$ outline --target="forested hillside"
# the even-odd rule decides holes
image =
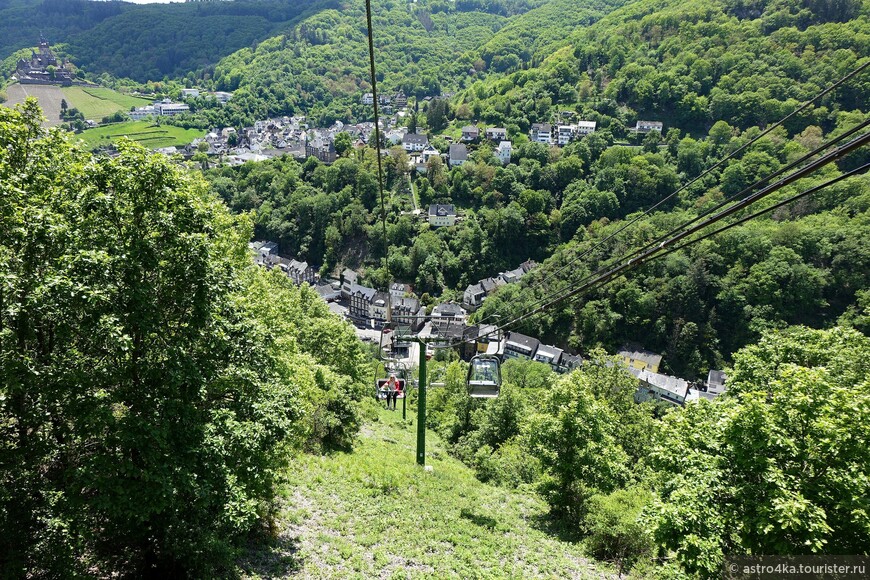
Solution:
[[[552,236],[568,242],[518,296],[515,288],[504,289],[505,296],[487,302],[483,315],[518,313],[545,289],[535,283],[576,255],[586,255],[575,267],[592,271],[609,258],[671,229],[675,224],[738,192],[805,152],[867,119],[867,94],[870,78],[866,71],[786,123],[783,127],[696,183],[629,232],[598,246],[598,242],[617,232],[634,211],[645,210],[759,133],[757,129],[780,119],[867,59],[868,7],[853,2],[835,10],[825,4],[772,3],[741,7],[730,3],[636,2],[575,33],[570,42],[538,67],[472,85],[458,103],[488,125],[502,125],[521,136],[532,122],[550,122],[557,111],[575,111],[580,118],[598,121],[598,132],[562,149],[555,160],[536,145],[521,146],[514,160],[532,176],[536,172],[523,147],[535,147],[542,178],[525,185],[552,195],[546,210]],[[869,183],[864,179],[834,188],[687,252],[629,275],[585,298],[577,309],[568,307],[527,323],[522,330],[586,350],[597,344],[611,349],[628,340],[637,339],[664,354],[673,371],[689,377],[721,364],[741,346],[753,342],[764,328],[799,323],[825,326],[847,311],[868,285],[864,254],[865,203]],[[546,173],[573,160],[583,177],[561,188]],[[638,119],[664,121],[665,132],[635,135],[630,130]],[[852,169],[868,158],[866,148],[839,163],[841,169]],[[641,148],[612,146],[621,141]]]
[[[870,388],[859,363],[870,353],[870,339],[853,329],[836,328],[825,332],[797,327],[784,331],[767,331],[759,341],[735,354],[726,394],[712,402],[702,400],[677,408],[633,401],[638,382],[615,361],[593,351],[582,368],[560,378],[547,364],[514,359],[502,365],[505,384],[496,400],[483,403],[468,397],[462,363],[451,363],[445,373],[446,388],[433,391],[429,403],[430,423],[482,480],[510,488],[534,488],[545,498],[563,535],[581,542],[592,556],[611,562],[632,578],[722,578],[723,559],[737,555],[818,555],[866,554],[870,535],[867,517],[868,496]]]
[[[492,145],[481,143],[462,167],[452,168],[431,161],[426,176],[412,179],[419,203],[455,203],[467,217],[450,230],[430,228],[399,212],[411,210],[405,153],[394,149],[386,163],[387,186],[393,191],[389,215],[390,275],[414,284],[420,293],[456,298],[467,285],[532,258],[546,263],[523,287],[510,286],[486,302],[479,318],[513,319],[539,298],[569,286],[614,258],[655,238],[869,119],[864,95],[870,79],[866,70],[745,150],[763,127],[779,119],[866,60],[869,25],[865,6],[851,20],[817,23],[832,16],[826,11],[800,13],[796,4],[775,4],[746,13],[722,3],[637,2],[580,31],[539,66],[476,82],[450,102],[438,120],[432,104],[413,119],[445,153],[447,144],[434,129],[436,122],[449,124],[448,132],[474,121],[483,126],[506,126],[515,146],[510,164],[503,168],[492,155]],[[866,248],[868,181],[865,177],[850,180],[626,276],[573,304],[526,321],[517,329],[583,353],[599,345],[611,350],[631,340],[664,354],[668,370],[690,379],[727,363],[734,352],[757,339],[764,330],[794,324],[825,326],[860,314],[870,280],[870,251]],[[371,280],[383,282],[388,272],[374,268],[385,251],[377,223],[374,157],[353,152],[329,168],[287,161],[239,170],[227,169],[209,179],[234,209],[257,209],[257,233],[280,242],[283,250],[330,269],[339,264],[369,263]],[[565,110],[598,123],[596,132],[561,148],[526,142],[530,123],[555,121]],[[859,166],[868,156],[865,147],[814,177],[797,182],[770,199],[770,204]],[[702,174],[700,179],[621,235],[625,222]],[[789,14],[789,5],[804,25],[764,29],[772,14]],[[663,120],[664,132],[633,133],[637,119]],[[715,168],[718,161],[736,151],[736,157]]]
[[[0,3],[0,55],[5,56],[19,49],[35,46],[41,34],[54,44],[65,43],[64,51],[83,72],[129,78],[141,83],[160,80],[166,77],[181,77],[215,64],[223,57],[280,32],[306,13],[336,5],[330,0],[302,0],[291,2],[271,0],[241,0],[229,2],[207,2],[142,5],[119,2],[97,2],[89,0],[17,0]]]
[[[339,9],[323,11],[301,23],[285,34],[262,43],[255,49],[245,49],[221,61],[213,73],[216,87],[223,90],[239,90],[232,105],[247,114],[288,114],[303,111],[316,122],[328,125],[334,119],[369,118],[369,109],[359,106],[359,98],[369,87],[364,3],[360,0],[346,0]],[[373,16],[378,72],[382,79],[382,91],[404,90],[405,94],[422,98],[463,87],[474,81],[486,65],[478,56],[478,49],[511,20],[510,16],[526,9],[527,3],[504,0],[499,2],[459,2],[455,4],[434,1],[373,3]],[[559,1],[550,0],[531,12],[515,17],[514,22],[529,34],[537,34],[546,15],[554,16],[556,12],[567,12],[565,23],[586,23],[601,17],[622,1],[573,2],[569,10]],[[547,29],[563,21],[561,17],[547,21]]]
[[[377,163],[381,145],[335,131],[336,162],[283,157],[231,166],[206,141],[189,162],[154,154],[124,139],[115,156],[91,155],[71,135],[42,129],[32,100],[17,111],[0,108],[0,532],[0,577],[176,577],[409,575],[551,577],[607,574],[584,557],[595,557],[636,578],[720,578],[725,557],[746,554],[867,554],[870,549],[870,338],[870,145],[857,149],[716,224],[735,227],[630,269],[627,256],[670,232],[857,138],[866,139],[870,122],[870,66],[765,135],[766,129],[848,73],[870,63],[870,2],[857,0],[390,0],[373,6],[380,91],[405,91],[413,105],[393,121],[423,133],[442,155],[417,164],[397,145],[383,157],[386,231],[382,230]],[[89,71],[235,91],[228,105],[191,100],[193,112],[159,122],[235,128],[234,145],[250,137],[244,127],[273,115],[302,114],[325,135],[332,121],[372,118],[359,99],[369,86],[363,0],[291,4],[269,0],[145,6],[56,0],[0,2],[0,39],[9,50],[32,44],[38,23]],[[352,266],[375,288],[409,282],[424,304],[461,299],[464,287],[533,259],[541,265],[489,295],[469,322],[508,323],[618,262],[627,266],[615,279],[508,326],[583,356],[583,365],[561,376],[546,363],[512,359],[501,366],[504,381],[497,399],[469,398],[467,367],[452,348],[438,348],[429,364],[428,426],[440,436],[422,458],[433,470],[410,466],[418,391],[408,382],[409,421],[375,407],[371,355],[312,288],[254,264],[247,244],[253,237],[277,241],[284,256],[306,260],[327,276]],[[712,368],[728,371],[725,393],[679,405],[637,401],[638,380],[605,352],[634,342],[664,355],[661,371],[698,381]],[[486,138],[468,140],[467,159],[451,168],[448,147],[469,126],[505,128],[513,152],[501,161]],[[529,141],[531,123],[562,123],[595,121],[595,131],[559,146]],[[455,204],[456,225],[433,227],[424,217],[429,203]],[[638,120],[663,122],[663,131],[635,129]]]
[[[550,55],[541,66],[472,85],[463,98],[486,123],[514,125],[524,132],[532,122],[550,122],[551,107],[574,109],[610,128],[619,137],[626,135],[624,125],[632,126],[637,118],[665,121],[665,126],[696,134],[703,133],[718,119],[742,129],[774,122],[847,71],[870,52],[868,37],[870,8],[854,0],[835,10],[821,1],[805,9],[800,2],[758,3],[746,8],[731,2],[674,2],[641,0],[619,9],[592,26],[576,30],[564,48]],[[837,110],[851,110],[866,104],[867,80],[866,75],[820,103],[815,109],[794,120],[789,128],[794,131],[802,125],[831,123]]]

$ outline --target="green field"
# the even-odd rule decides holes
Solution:
[[[189,144],[193,139],[204,136],[204,131],[193,129],[184,129],[179,127],[167,125],[157,125],[152,121],[131,121],[103,126],[87,130],[78,135],[89,149],[94,149],[102,145],[107,145],[125,136],[151,149]]]
[[[534,492],[501,488],[479,482],[470,469],[449,455],[443,442],[432,431],[427,434],[427,462],[433,469],[427,472],[415,464],[415,424],[413,410],[403,422],[400,411],[381,411],[379,419],[364,426],[353,452],[321,456],[303,455],[296,458],[280,493],[280,512],[270,547],[255,543],[239,562],[239,575],[246,579],[297,576],[305,578],[594,578],[617,578],[609,566],[586,557],[582,545],[565,540],[549,530],[546,504]]]
[[[102,118],[110,115],[118,111],[129,111],[131,107],[138,107],[150,104],[150,100],[119,93],[111,89],[100,87],[86,87],[74,86],[61,89],[70,108],[77,108],[85,117],[99,122]]]

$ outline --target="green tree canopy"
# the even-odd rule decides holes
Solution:
[[[247,217],[233,218],[200,178],[128,141],[120,144],[118,158],[94,158],[73,148],[62,133],[41,131],[38,107],[31,100],[18,111],[0,109],[0,414],[0,529],[6,530],[0,557],[5,573],[53,576],[85,575],[95,568],[136,576],[147,574],[210,576],[226,573],[236,544],[268,513],[277,471],[287,463],[287,449],[315,433],[314,425],[300,421],[309,399],[342,416],[329,421],[354,427],[353,396],[335,396],[345,407],[329,406],[332,392],[353,391],[358,380],[359,344],[342,343],[343,327],[313,326],[313,317],[326,314],[299,304],[298,327],[275,324],[261,303],[272,300],[285,306],[314,301],[254,266],[246,249],[251,230]]]

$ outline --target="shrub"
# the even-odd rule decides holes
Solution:
[[[652,499],[650,492],[639,488],[619,489],[607,495],[598,494],[591,497],[588,502],[588,509],[583,522],[586,531],[589,535],[585,542],[589,550],[597,559],[614,561],[621,575],[624,570],[630,569],[638,560],[651,554],[653,547],[652,537],[642,524],[640,518],[642,510]]]

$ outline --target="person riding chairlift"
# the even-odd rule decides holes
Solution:
[[[390,405],[392,400],[392,410],[396,409],[397,396],[402,392],[401,384],[397,379],[394,373],[391,373],[389,378],[384,387],[386,391],[386,397],[387,409],[391,409]]]

